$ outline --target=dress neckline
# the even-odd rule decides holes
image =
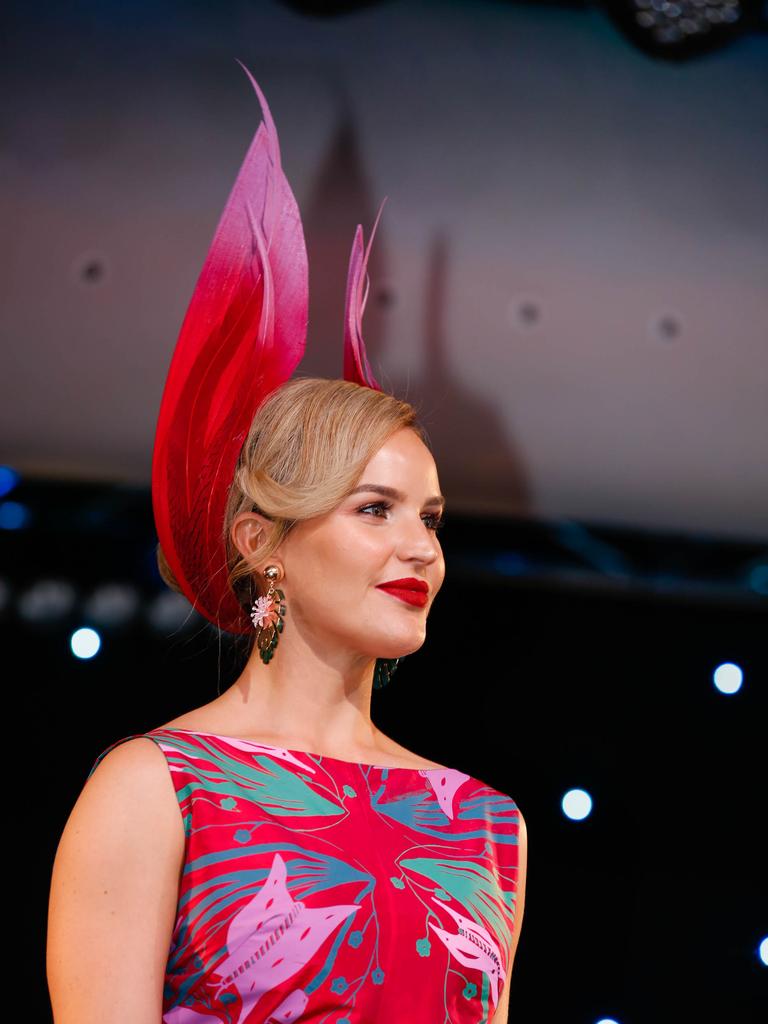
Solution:
[[[447,766],[420,767],[396,765],[381,765],[364,762],[352,761],[310,751],[288,748],[239,737],[234,737],[205,731],[185,729],[177,727],[157,727],[151,733],[177,733],[215,738],[231,743],[246,744],[256,747],[276,751],[283,751],[290,754],[300,754],[314,758],[320,758],[323,762],[330,761],[353,767],[370,768],[380,770],[420,772],[429,771],[445,771],[449,770]]]

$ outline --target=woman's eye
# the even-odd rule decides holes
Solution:
[[[430,514],[426,517],[433,521],[431,526],[429,528],[436,531],[440,529],[444,526],[445,522],[445,517],[440,514]]]
[[[435,513],[427,514],[422,518],[431,521],[426,523],[427,527],[432,530],[437,531],[444,525],[445,519],[441,514]],[[383,502],[378,502],[367,505],[359,509],[360,512],[367,512],[367,510],[372,509],[379,511],[387,511],[391,508],[390,504]],[[376,514],[373,518],[380,518]]]
[[[364,512],[368,509],[388,510],[391,506],[383,502],[375,503],[363,507],[359,509],[360,512]]]

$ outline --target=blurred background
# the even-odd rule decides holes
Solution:
[[[407,658],[372,707],[376,724],[425,757],[463,769],[514,796],[529,826],[529,867],[525,919],[511,984],[510,1021],[581,1024],[692,1021],[743,1024],[768,1019],[768,895],[765,842],[768,609],[768,45],[766,4],[726,0],[575,2],[261,2],[257,0],[7,3],[3,7],[0,64],[0,625],[10,728],[33,799],[24,811],[33,878],[22,928],[27,1016],[50,1022],[43,958],[50,870],[61,830],[97,754],[118,737],[146,730],[214,698],[240,673],[232,645],[159,581],[149,483],[156,417],[174,344],[219,215],[261,115],[239,57],[266,93],[278,129],[284,168],[302,212],[309,258],[310,318],[301,376],[341,377],[343,294],[355,225],[368,235],[386,195],[372,253],[364,332],[373,370],[385,389],[416,404],[431,441],[448,509],[442,539],[448,571],[423,649]]]

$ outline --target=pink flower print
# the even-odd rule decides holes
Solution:
[[[433,790],[441,808],[448,818],[452,820],[454,816],[454,799],[458,790],[471,776],[456,769],[438,768],[436,769],[420,769],[419,774],[427,779]]]
[[[287,870],[285,862],[279,853],[275,853],[269,874],[261,889],[236,912],[227,929],[226,956],[214,969],[221,979],[217,995],[233,985],[242,999],[240,1013],[234,1024],[243,1024],[263,995],[286,981],[308,964],[315,953],[332,933],[349,917],[360,909],[359,905],[344,904],[309,907],[302,901],[294,901],[287,887]],[[290,1001],[283,1009],[282,1013],[300,1012],[305,993],[298,988]]]
[[[281,1003],[278,1008],[271,1013],[268,1019],[268,1024],[289,1024],[298,1019],[305,1009],[308,1002],[308,997],[303,989],[294,989]]]
[[[499,946],[486,928],[461,914],[450,906],[432,897],[433,901],[440,904],[442,909],[448,912],[457,923],[457,933],[451,933],[429,922],[429,926],[438,936],[452,955],[465,966],[483,971],[489,978],[494,1006],[498,1005],[499,987],[506,983],[506,972],[502,964]]]
[[[259,626],[263,628],[270,625],[275,625],[278,620],[276,609],[276,603],[274,599],[264,596],[258,598],[252,607],[251,618],[255,627]]]
[[[312,764],[308,764],[296,757],[293,752],[283,748],[248,740],[242,740],[232,737],[223,737],[215,733],[199,732],[197,735],[218,739],[225,739],[229,745],[249,754],[264,754],[274,759],[282,760],[297,766],[306,772],[314,774],[317,770]],[[199,755],[187,752],[186,757],[190,759],[209,760],[211,755],[207,752]],[[171,754],[177,754],[179,750],[175,746],[159,743],[160,747]],[[181,766],[175,766],[169,759],[168,764],[170,771],[184,773],[187,769]]]

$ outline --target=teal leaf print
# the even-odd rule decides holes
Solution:
[[[502,889],[495,875],[487,867],[473,861],[444,860],[429,858],[410,858],[400,861],[400,867],[420,873],[440,885],[445,894],[449,895],[475,916],[475,920],[485,922],[505,946],[509,946],[511,938],[508,916],[514,917],[515,894]],[[500,908],[499,900],[508,911],[505,915]]]
[[[303,779],[294,767],[268,755],[254,755],[252,768],[236,757],[211,747],[212,767],[205,767],[199,763],[199,750],[191,743],[174,737],[171,743],[163,736],[163,745],[169,765],[178,764],[189,780],[186,786],[176,792],[180,803],[190,798],[194,801],[199,791],[201,799],[241,797],[263,806],[274,816],[340,816],[346,812],[339,803],[330,800]],[[194,752],[198,757],[190,760],[188,751]]]

